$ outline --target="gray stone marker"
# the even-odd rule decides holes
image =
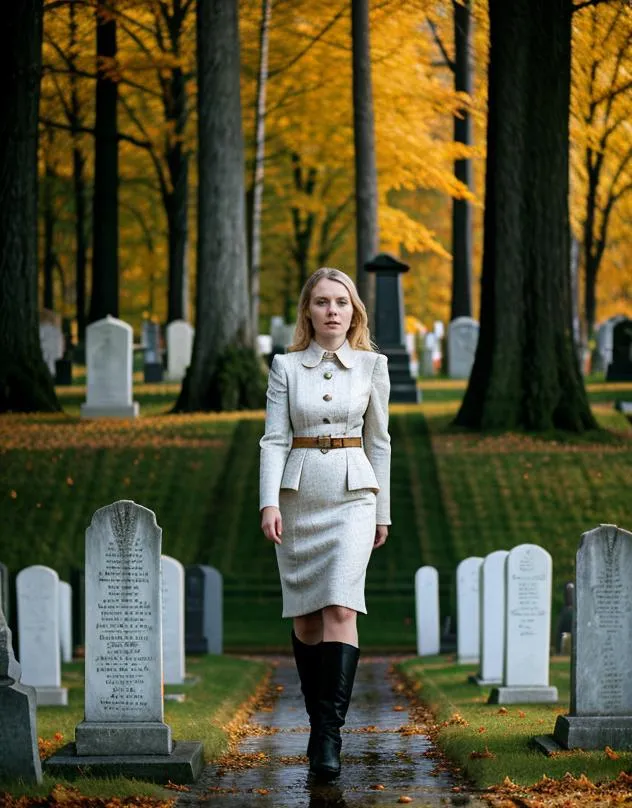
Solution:
[[[184,320],[174,320],[168,324],[166,330],[167,352],[167,371],[166,378],[170,381],[181,381],[184,377],[191,361],[194,336],[194,328]]]
[[[483,559],[479,557],[470,557],[458,563],[456,575],[457,579],[457,664],[464,664],[477,663],[479,659],[479,639],[480,621],[479,588],[480,584],[479,571]]]
[[[0,606],[6,618],[9,619],[9,603],[10,599],[9,594],[9,573],[8,568],[4,563],[0,562]]]
[[[503,673],[505,638],[505,565],[508,551],[500,550],[487,554],[480,568],[480,670],[475,682],[482,686],[502,683]]]
[[[607,523],[582,535],[576,558],[576,601],[571,658],[571,694],[569,714],[557,717],[553,735],[556,748],[602,749],[607,745],[614,749],[632,750],[632,533]],[[551,750],[546,742],[539,745],[546,750]]]
[[[162,382],[163,378],[163,368],[160,344],[160,324],[146,319],[142,324],[142,337],[141,339],[144,352],[144,381],[148,383]]]
[[[448,374],[450,378],[468,379],[470,375],[474,361],[478,341],[479,329],[479,323],[471,317],[458,317],[451,321],[448,327]]]
[[[186,634],[185,638],[186,652],[191,654],[200,653],[223,654],[223,583],[221,573],[214,568],[206,565],[189,565],[185,571],[185,618]]]
[[[425,656],[440,654],[440,625],[439,602],[439,584],[438,571],[433,566],[423,566],[416,571],[415,578],[415,600],[417,651],[417,656]]]
[[[505,653],[503,685],[492,689],[488,702],[492,704],[535,703],[555,703],[558,699],[557,688],[549,686],[552,560],[550,554],[540,546],[532,544],[523,544],[511,549],[506,560],[506,600]]]
[[[72,588],[67,582],[59,581],[59,612],[60,640],[61,658],[63,662],[71,662],[73,658],[72,610]]]
[[[76,743],[68,745],[46,761],[44,769],[54,775],[75,776],[88,771],[95,776],[121,775],[163,782],[190,782],[198,776],[203,760],[202,744],[194,742],[173,744],[170,727],[164,722],[162,690],[162,627],[160,573],[161,530],[153,512],[131,501],[123,500],[97,510],[86,533],[86,617],[85,718],[75,729]]]
[[[40,344],[43,358],[53,378],[55,378],[56,365],[56,361],[62,358],[64,353],[64,338],[62,330],[59,324],[59,316],[53,315],[54,319],[47,321],[40,321],[39,328],[39,332]]]
[[[30,783],[42,783],[42,771],[38,748],[36,721],[36,696],[34,688],[20,683],[21,669],[15,658],[12,645],[11,633],[2,610],[0,608],[0,779],[17,780]]]
[[[66,706],[68,702],[67,689],[61,686],[61,669],[59,617],[59,578],[55,571],[43,565],[33,565],[20,571],[16,577],[17,609],[17,620],[19,640],[19,654],[22,671],[22,682],[35,688],[38,705],[51,705]]]
[[[109,315],[107,317],[89,325],[86,332],[87,400],[81,406],[81,418],[115,417],[120,418],[133,418],[139,415],[139,404],[132,400],[133,342],[133,331],[130,325]]]
[[[185,679],[185,593],[184,589],[185,583],[184,567],[180,562],[169,556],[161,555],[162,615],[162,633],[163,675],[165,684],[182,684]]]

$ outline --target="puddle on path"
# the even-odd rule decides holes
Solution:
[[[466,805],[472,808],[484,805],[463,791],[455,793],[452,788],[459,785],[451,773],[436,769],[436,760],[423,754],[432,747],[427,735],[405,735],[398,730],[408,723],[408,700],[393,691],[388,676],[389,662],[382,658],[361,659],[351,704],[343,734],[342,774],[335,784],[313,784],[307,774],[308,766],[305,752],[308,735],[307,721],[293,660],[280,659],[273,675],[272,686],[282,687],[271,711],[262,711],[251,716],[251,724],[261,728],[261,734],[248,735],[240,744],[236,758],[240,768],[219,769],[216,765],[208,765],[192,790],[179,795],[177,807],[206,805],[233,808],[361,808],[398,806],[399,796],[411,797],[413,808],[436,808],[448,805]]]

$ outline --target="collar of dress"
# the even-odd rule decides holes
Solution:
[[[347,368],[353,367],[354,361],[354,352],[347,340],[334,352],[329,352],[318,344],[315,340],[312,340],[308,348],[304,351],[304,355],[301,361],[305,367],[314,367],[321,363],[324,353],[334,353],[343,366]]]

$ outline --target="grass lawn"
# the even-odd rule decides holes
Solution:
[[[181,685],[165,686],[165,692],[186,693],[186,700],[182,703],[165,701],[165,720],[171,727],[174,740],[201,741],[204,745],[206,761],[217,759],[227,750],[231,734],[237,724],[243,721],[254,694],[264,683],[268,667],[265,663],[232,657],[210,656],[187,657],[186,665],[188,681]],[[37,711],[37,728],[41,752],[47,757],[58,747],[74,739],[75,726],[83,720],[84,710],[83,662],[63,665],[62,684],[68,688],[69,704],[68,708],[50,707],[39,707]],[[46,796],[56,784],[71,785],[87,796],[114,797],[147,795],[158,798],[173,799],[175,793],[155,784],[125,779],[80,778],[71,782],[45,775],[40,786],[0,785],[0,805],[3,805],[3,791],[13,795]]]
[[[75,386],[57,389],[66,412],[52,415],[0,415],[0,558],[13,575],[32,562],[50,565],[67,581],[84,560],[84,534],[95,510],[119,499],[131,499],[155,511],[163,533],[163,552],[186,564],[207,563],[219,568],[225,579],[225,644],[228,650],[288,649],[289,624],[278,619],[282,608],[273,546],[261,537],[258,509],[258,442],[263,430],[263,412],[181,415],[166,414],[178,395],[178,384],[144,385],[136,381],[134,398],[141,404],[141,417],[135,421],[82,421],[77,417],[85,389]],[[436,378],[422,381],[422,405],[391,405],[393,525],[387,546],[374,554],[367,576],[368,617],[360,620],[361,639],[366,650],[415,648],[413,572],[424,563],[439,568],[442,617],[454,614],[454,571],[460,559],[527,542],[541,543],[552,553],[554,565],[554,614],[561,604],[563,583],[573,576],[574,557],[580,534],[604,521],[630,528],[628,483],[632,469],[632,427],[612,405],[617,398],[632,398],[632,385],[591,383],[588,389],[599,421],[608,430],[581,437],[517,434],[482,436],[450,427],[466,383]]]
[[[632,752],[607,753],[603,750],[564,752],[548,757],[531,747],[532,736],[552,733],[557,715],[568,713],[570,677],[570,662],[568,658],[554,657],[551,662],[551,684],[558,687],[560,701],[559,705],[508,705],[504,707],[486,704],[490,688],[481,688],[467,681],[468,675],[478,672],[475,665],[456,665],[453,659],[444,656],[408,660],[397,666],[412,685],[418,684],[417,697],[431,708],[439,724],[433,735],[436,742],[449,758],[471,779],[482,788],[502,783],[507,775],[517,785],[530,786],[545,776],[560,780],[567,772],[577,777],[584,774],[593,782],[616,778],[622,772],[632,768]]]

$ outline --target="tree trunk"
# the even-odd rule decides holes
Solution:
[[[253,334],[258,334],[259,322],[261,254],[261,223],[264,182],[265,132],[266,96],[268,73],[269,31],[271,12],[271,0],[262,0],[262,6],[260,32],[260,52],[255,109],[255,154],[252,184],[252,203],[250,221],[250,311]]]
[[[109,314],[118,318],[119,310],[118,245],[118,146],[117,113],[118,84],[115,73],[116,47],[116,20],[110,10],[112,2],[107,6],[98,3],[96,9],[97,71],[96,94],[94,185],[93,208],[92,286],[89,319],[90,323],[101,319]]]
[[[86,221],[86,187],[84,171],[86,161],[81,146],[79,131],[81,126],[80,113],[80,103],[78,93],[78,77],[74,71],[77,35],[77,29],[75,3],[69,5],[70,21],[70,30],[69,57],[71,92],[71,119],[70,123],[73,143],[73,182],[75,213],[75,283],[77,334],[78,342],[83,343],[85,338],[86,318],[86,278],[87,256]]]
[[[37,146],[38,116],[42,42],[42,0],[23,0],[6,6],[0,31],[0,50],[3,54],[5,87],[0,125],[0,356],[0,412],[15,411],[23,412],[59,410],[51,376],[43,360],[39,340],[37,274],[37,193],[38,171]]]
[[[375,280],[373,275],[365,271],[364,265],[377,254],[379,244],[377,211],[378,197],[374,134],[374,123],[370,47],[369,0],[352,0],[353,95],[354,123],[356,212],[356,281],[359,293],[367,308],[370,323],[373,323],[375,300]]]
[[[486,188],[480,336],[473,369],[456,424],[478,429],[583,430],[597,427],[589,407],[577,360],[572,330],[569,269],[568,154],[571,45],[571,0],[491,0]]]
[[[188,178],[189,156],[182,142],[188,114],[185,81],[181,68],[176,66],[171,72],[169,97],[165,102],[167,124],[173,124],[175,136],[168,142],[165,153],[172,189],[167,195],[164,201],[168,225],[169,273],[167,322],[180,319],[188,320],[187,278],[188,208]]]
[[[471,205],[468,200],[454,198],[452,204],[452,286],[451,319],[462,316],[472,317],[471,290],[472,220]],[[471,96],[472,88],[470,57],[470,0],[463,3],[453,0],[455,54],[454,59],[454,84],[456,92],[464,92]],[[462,108],[454,118],[454,141],[469,146],[472,142],[470,114],[466,108]],[[472,174],[471,161],[467,159],[459,159],[454,162],[455,177],[468,187],[472,188]]]
[[[233,350],[241,350],[255,360],[248,304],[248,278],[246,248],[243,147],[240,96],[240,74],[237,0],[197,0],[198,113],[198,229],[196,329],[192,360],[175,408],[178,412],[217,409],[222,407],[224,376],[221,372],[223,359]]]
[[[55,176],[55,172],[50,160],[49,150],[52,149],[53,139],[52,129],[48,129],[46,133],[48,142],[45,151],[44,160],[45,166],[43,188],[43,212],[44,234],[43,279],[43,308],[54,311],[54,271],[56,260],[54,249],[54,239],[55,219],[53,199],[54,193],[53,185]]]

